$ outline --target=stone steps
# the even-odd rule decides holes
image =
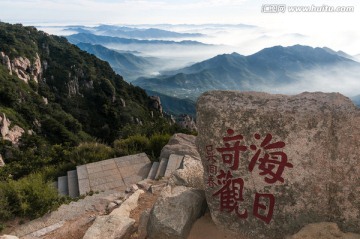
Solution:
[[[184,157],[183,155],[171,154],[168,159],[163,158],[158,162],[154,162],[152,165],[145,153],[111,159],[101,161],[84,165],[77,166],[76,170],[68,171],[66,176],[59,177],[57,183],[57,188],[60,195],[67,195],[73,198],[83,195],[92,191],[101,191],[123,187],[128,187],[146,178],[154,180],[164,177],[169,177],[171,173],[180,167]]]
[[[182,163],[184,156],[182,155],[171,154],[167,160],[167,158],[163,158],[158,162],[154,162],[147,178],[152,180],[157,179],[157,180],[163,177],[170,177],[171,173],[180,167]]]
[[[158,162],[154,162],[152,165],[152,166],[148,175],[147,179],[151,179],[154,180],[156,175],[157,174],[160,163]]]
[[[92,191],[101,191],[124,187],[128,187],[150,176],[155,178],[158,169],[159,163],[154,165],[153,171],[151,172],[151,162],[145,153],[116,158],[101,161],[84,165],[77,166],[76,170],[68,171],[66,176],[58,177],[57,188],[60,195],[68,195],[74,198]],[[149,175],[149,172],[153,173]]]

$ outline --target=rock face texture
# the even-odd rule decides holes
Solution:
[[[190,231],[193,224],[200,215],[201,215],[205,198],[203,191],[197,189],[181,186],[172,187],[170,186],[165,187],[150,213],[149,221],[147,226],[148,238],[153,239],[186,239]]]
[[[303,93],[295,96],[275,95],[252,92],[243,92],[215,91],[203,94],[199,99],[197,105],[197,121],[198,131],[197,144],[203,164],[206,196],[213,220],[218,226],[249,238],[279,238],[296,233],[307,224],[327,221],[336,222],[343,231],[360,233],[360,151],[360,110],[347,98],[339,94],[311,93]]]
[[[200,189],[204,189],[204,185],[203,176],[204,170],[200,160],[199,160],[187,155],[185,155],[183,159],[182,167],[174,171],[171,176],[169,180],[169,184],[175,186],[175,185],[179,186],[183,186],[195,188]]]

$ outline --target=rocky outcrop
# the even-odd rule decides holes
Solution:
[[[197,105],[197,121],[198,131],[197,144],[205,171],[204,177],[206,196],[213,220],[219,226],[250,239],[269,238],[276,239],[293,234],[309,223],[329,221],[336,222],[345,232],[360,233],[360,200],[359,182],[360,168],[359,164],[360,152],[360,110],[347,98],[339,94],[311,93],[303,93],[295,96],[275,95],[251,92],[231,92],[219,91],[206,93],[199,98]]]
[[[148,238],[153,239],[186,239],[190,231],[193,224],[203,211],[205,198],[204,193],[202,190],[180,186],[171,187],[171,186],[165,187],[150,213],[149,221],[147,226]]]
[[[71,80],[67,83],[68,92],[68,96],[70,97],[78,95],[80,95],[79,86],[79,82],[77,78],[75,78]],[[71,75],[68,76],[71,77]]]
[[[170,139],[167,145],[163,148],[161,152],[160,159],[164,158],[168,159],[169,158],[171,154],[182,155],[188,155],[197,159],[200,159],[200,156],[198,152],[196,147],[195,142],[196,137],[192,135],[188,135],[180,133],[178,134],[174,134]]]
[[[299,232],[294,235],[290,237],[285,238],[288,239],[310,239],[314,238],[319,239],[360,239],[360,235],[359,234],[349,233],[344,233],[341,231],[336,223],[324,222],[320,223],[316,223],[310,224],[301,229]]]
[[[178,120],[177,123],[178,123],[180,127],[193,131],[197,131],[197,129],[196,124],[194,120],[191,116],[185,114],[178,116]]]
[[[7,55],[6,56],[4,52],[0,52],[1,61],[4,66],[6,66],[7,70],[8,70],[10,75],[12,75],[12,71],[11,64],[9,57]]]
[[[151,104],[150,102],[150,107],[154,109],[159,112],[160,112],[161,116],[163,114],[163,110],[162,105],[160,99],[160,97],[158,96],[150,96]]]
[[[0,112],[0,131],[2,138],[2,139],[10,141],[15,145],[17,145],[21,137],[25,132],[22,128],[16,125],[12,127],[11,126],[11,122],[8,118],[7,120],[5,113],[1,114]]]
[[[4,163],[1,153],[0,156],[0,167],[6,166],[5,165],[5,161]]]
[[[4,52],[0,52],[0,56],[2,61],[2,64],[5,65],[11,75],[12,75],[13,71],[18,77],[19,78],[27,83],[30,79],[32,79],[36,82],[37,82],[41,79],[42,75],[42,67],[41,60],[38,54],[36,52],[36,54],[33,65],[31,62],[28,58],[24,57],[18,57],[11,60],[9,58]]]

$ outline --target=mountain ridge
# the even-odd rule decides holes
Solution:
[[[128,83],[142,76],[150,75],[149,73],[156,65],[156,58],[150,57],[146,57],[148,58],[137,56],[128,52],[121,52],[107,48],[101,45],[94,45],[89,43],[85,43],[81,42],[81,43],[76,44],[79,48],[87,52],[95,55],[99,58],[109,63],[116,73],[121,74]]]
[[[135,44],[146,45],[144,44],[150,45],[148,44],[158,45],[162,44],[167,45],[178,45],[189,46],[193,45],[210,46],[209,44],[202,43],[197,41],[189,40],[176,41],[164,40],[142,40],[136,39],[124,38],[109,36],[104,36],[87,33],[77,33],[79,34],[75,34],[67,36],[66,37],[71,43],[76,44],[80,43],[81,42],[85,43],[98,44],[102,45],[105,44]]]
[[[360,64],[357,62],[319,47],[314,48],[307,46],[296,45],[288,47],[276,46],[264,49],[254,54],[247,56],[243,56],[236,53],[218,55],[209,59],[175,71],[166,72],[158,77],[144,78],[140,78],[132,83],[147,90],[164,89],[162,93],[170,95],[176,95],[181,98],[192,97],[193,100],[203,92],[210,90],[222,89],[225,90],[250,90],[261,91],[281,86],[282,87],[299,81],[303,72],[307,72],[315,70],[329,71],[329,69],[343,67],[343,68],[352,67],[360,69]]]

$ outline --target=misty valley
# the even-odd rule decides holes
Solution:
[[[268,46],[269,42],[274,42],[267,36],[261,35],[260,27],[241,24],[236,25],[218,24],[192,25],[138,25],[128,26],[102,25],[91,27],[86,26],[38,27],[59,35],[64,35],[71,43],[109,63],[115,72],[123,76],[125,80],[146,90],[148,94],[160,96],[165,111],[171,114],[187,114],[195,116],[195,101],[205,91],[220,90],[259,91],[283,94],[295,94],[306,91],[339,92],[351,98],[355,104],[360,105],[360,64],[357,56],[353,56],[342,51],[336,51],[326,47],[312,47],[301,44],[306,36],[295,33],[282,36],[282,46],[276,45]]]

